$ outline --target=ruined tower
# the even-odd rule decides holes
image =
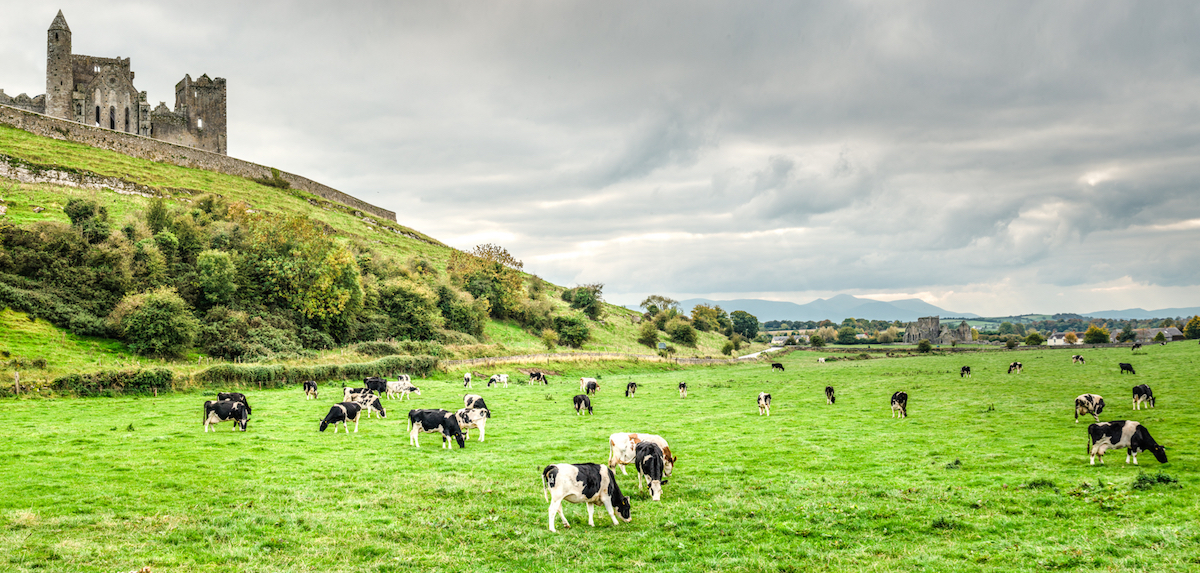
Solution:
[[[184,114],[194,139],[190,146],[226,155],[226,83],[224,78],[210,79],[205,73],[194,82],[188,73],[176,86],[176,97],[175,112]]]
[[[71,31],[60,9],[48,30],[47,43],[46,103],[45,114],[63,119],[76,120],[73,108],[72,96],[75,86],[72,68],[72,46]]]

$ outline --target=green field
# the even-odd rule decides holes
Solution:
[[[0,490],[0,569],[15,571],[127,571],[149,564],[157,571],[843,571],[847,570],[1008,571],[1194,571],[1200,568],[1200,498],[1196,476],[1200,428],[1195,344],[1177,343],[1133,355],[1126,349],[1088,350],[1086,366],[1071,365],[1068,351],[1038,350],[816,363],[817,353],[796,352],[781,358],[788,371],[773,374],[766,363],[686,369],[664,364],[604,363],[564,367],[549,387],[476,388],[494,412],[486,442],[446,452],[433,434],[423,434],[420,449],[409,447],[404,414],[409,407],[459,408],[463,392],[457,371],[417,382],[424,394],[410,402],[389,401],[389,418],[363,420],[357,435],[315,431],[337,390],[326,386],[319,401],[305,401],[300,390],[249,392],[254,413],[247,432],[201,432],[201,393],[155,397],[0,401],[7,434],[2,453],[8,470]],[[613,526],[600,509],[595,529],[587,526],[584,506],[565,504],[572,528],[549,534],[539,471],[550,462],[604,462],[610,432],[650,431],[665,436],[680,460],[659,504],[634,489],[634,475],[617,477],[633,504],[633,521]],[[1140,468],[1124,465],[1124,451],[1110,452],[1106,466],[1087,465],[1084,422],[1072,421],[1073,397],[1084,392],[1100,393],[1109,403],[1102,419],[1137,419],[1169,450],[1170,464],[1142,455]],[[594,416],[577,417],[569,406],[580,375],[601,376]],[[1148,382],[1158,397],[1158,409],[1132,413],[1129,388]],[[898,389],[910,394],[908,420],[890,419],[888,397]],[[754,399],[760,390],[774,394],[773,416],[758,417]],[[1179,481],[1134,489],[1140,474]],[[1026,364],[1024,374],[1005,375],[1005,365],[1014,358]],[[1133,362],[1137,376],[1119,376],[1117,361]],[[837,388],[837,405],[824,405],[825,385]],[[622,396],[627,380],[641,387],[635,398]],[[677,382],[688,381],[691,396],[679,399]],[[962,364],[972,365],[974,378],[959,379]]]

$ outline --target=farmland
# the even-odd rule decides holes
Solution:
[[[1051,349],[816,362],[817,352],[795,352],[779,359],[788,371],[772,373],[766,363],[710,367],[620,362],[562,365],[548,387],[475,388],[494,410],[486,441],[448,452],[438,447],[437,435],[423,434],[420,449],[409,447],[403,414],[410,408],[461,407],[461,370],[415,381],[424,393],[411,402],[387,401],[389,418],[362,420],[358,434],[317,433],[317,423],[335,399],[340,382],[323,383],[320,401],[306,401],[298,389],[248,392],[254,411],[248,432],[202,433],[200,404],[209,393],[86,399],[19,399],[0,402],[7,433],[1,452],[9,468],[0,489],[0,569],[20,571],[126,571],[150,564],[157,571],[683,571],[1098,570],[1193,571],[1200,567],[1198,468],[1200,382],[1194,377],[1200,350],[1192,343],[1177,343],[1132,354],[1127,348],[1086,350],[1087,366],[1071,365],[1070,353]],[[550,534],[539,481],[541,468],[553,462],[604,462],[610,432],[650,431],[667,437],[679,461],[659,504],[635,489],[635,476],[617,476],[624,493],[633,497],[633,521],[613,526],[601,508],[592,529],[580,504],[564,507],[573,528]],[[1103,395],[1109,404],[1101,419],[1139,419],[1168,450],[1170,464],[1142,455],[1140,468],[1124,465],[1124,451],[1112,451],[1104,467],[1087,465],[1084,422],[1073,423],[1072,399],[1085,391]],[[576,416],[570,405],[580,375],[602,380],[593,416]],[[1158,409],[1132,413],[1129,388],[1148,383],[1158,397]],[[889,419],[888,397],[894,390],[908,391],[910,419]],[[772,417],[758,417],[754,398],[760,390],[774,395]],[[1134,362],[1137,376],[1119,376],[1117,362]],[[837,388],[837,405],[825,405],[824,386]],[[1011,360],[1024,362],[1024,374],[1004,374]],[[627,381],[640,385],[636,398],[622,396]],[[682,401],[674,388],[687,380],[690,396]],[[975,376],[960,380],[958,368],[971,365]]]

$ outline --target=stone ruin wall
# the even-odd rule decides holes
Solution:
[[[229,175],[251,178],[272,179],[272,168],[220,154],[175,144],[133,134],[105,129],[56,118],[0,104],[0,123],[38,135],[87,145],[157,162],[218,172]],[[279,177],[295,188],[394,222],[396,218],[395,212],[372,205],[335,189],[295,174],[279,171]]]
[[[972,341],[970,328],[965,321],[961,322],[958,327],[952,329],[948,326],[940,324],[940,317],[921,317],[915,322],[908,324],[905,329],[903,341],[908,344],[914,344],[923,339],[935,344],[968,343]]]

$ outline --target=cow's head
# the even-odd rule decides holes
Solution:
[[[330,423],[326,420],[322,420],[320,423],[319,430],[320,432],[324,432],[327,428],[329,424]]]
[[[1096,415],[1100,415],[1103,411],[1105,404],[1104,400],[1101,398],[1096,401],[1095,410]]]
[[[627,496],[619,496],[612,499],[613,507],[624,522],[631,522],[631,509],[630,498]]]
[[[660,501],[662,490],[662,482],[657,480],[653,480],[648,483],[648,488],[652,501]]]
[[[240,428],[240,430],[244,432],[247,431],[248,418],[244,417],[236,420],[236,422]]]
[[[1151,452],[1159,463],[1167,463],[1168,459],[1164,447],[1160,445],[1155,444],[1150,450]]]
[[[458,445],[461,449],[465,448],[465,441],[464,436],[460,430],[459,432],[455,433],[454,437]]]
[[[381,401],[379,398],[375,398],[371,403],[371,407],[376,410],[381,418],[386,418],[386,413]]]

